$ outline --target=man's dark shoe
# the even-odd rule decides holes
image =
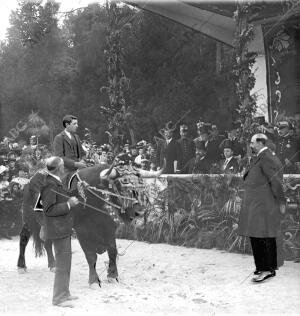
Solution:
[[[266,280],[271,277],[273,277],[277,274],[276,273],[275,271],[262,271],[261,273],[252,278],[252,282],[256,282],[257,283],[262,282]]]
[[[253,274],[256,275],[258,275],[262,273],[262,271],[256,270],[255,270]]]

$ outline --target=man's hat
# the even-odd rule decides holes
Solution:
[[[232,150],[234,149],[233,142],[229,139],[225,139],[221,142],[220,147],[223,151],[225,148],[230,148]]]
[[[197,129],[202,133],[207,133],[211,130],[212,126],[211,123],[199,122],[201,121],[197,122]]]
[[[12,157],[8,157],[8,162],[12,161],[16,162],[16,158]]]

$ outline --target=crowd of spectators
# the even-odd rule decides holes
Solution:
[[[191,135],[191,127],[184,123],[178,127],[169,122],[159,131],[160,137],[154,137],[153,141],[139,140],[136,145],[127,143],[119,149],[118,155],[119,159],[138,168],[156,171],[164,167],[164,174],[242,174],[250,163],[252,154],[241,134],[242,130],[238,124],[231,130],[227,132],[220,132],[217,126],[206,122],[198,121],[196,125],[197,135]],[[27,144],[19,142],[9,142],[5,137],[0,144],[0,238],[7,231],[19,226],[21,219],[20,211],[23,187],[34,173],[45,166],[45,159],[51,155],[50,147],[40,144],[37,137],[33,134]],[[263,118],[258,118],[252,127],[253,131],[266,133],[269,139],[268,146],[279,158],[283,165],[283,172],[292,174],[300,173],[300,157],[299,153],[300,135],[300,121],[294,121],[284,120],[272,125],[265,122]],[[111,144],[97,145],[89,140],[83,140],[82,145],[86,153],[86,161],[91,164],[97,163],[104,164],[109,164],[116,158]],[[9,212],[15,212],[14,221],[8,222],[3,219]],[[174,137],[179,130],[180,137]]]

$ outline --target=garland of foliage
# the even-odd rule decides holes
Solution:
[[[212,248],[241,253],[251,253],[251,247],[248,238],[238,235],[238,222],[241,205],[241,198],[243,190],[243,180],[240,176],[228,175],[199,175],[186,178],[168,177],[165,190],[152,188],[152,202],[145,200],[145,207],[148,211],[145,218],[136,222],[130,228],[123,225],[119,227],[117,233],[117,237],[146,241],[155,243],[160,242],[190,247],[205,248]],[[288,198],[288,206],[286,214],[281,218],[281,235],[279,239],[283,250],[283,255],[286,260],[300,260],[300,215],[298,211],[300,203],[300,178],[294,177],[284,177],[284,184],[285,193]],[[145,194],[149,188],[138,194]]]
[[[246,140],[253,132],[252,124],[253,122],[253,118],[257,108],[255,95],[251,95],[250,92],[253,88],[255,84],[255,77],[252,68],[254,64],[257,53],[248,51],[248,43],[253,40],[254,36],[253,25],[249,23],[251,16],[251,8],[253,3],[241,1],[237,3],[237,9],[234,14],[234,18],[236,25],[234,44],[233,78],[234,78],[236,89],[236,93],[238,97],[239,103],[237,108],[238,116],[237,122],[241,124],[241,134],[240,136],[242,141]]]
[[[105,90],[107,92],[109,99],[109,106],[101,106],[101,111],[107,120],[108,128],[109,141],[113,148],[114,152],[118,152],[121,145],[123,145],[126,140],[124,137],[128,128],[133,144],[134,142],[134,135],[131,126],[133,120],[133,116],[126,104],[126,95],[129,91],[130,81],[126,75],[123,68],[124,64],[124,51],[121,45],[121,38],[122,32],[127,24],[121,19],[121,9],[114,1],[110,2],[107,1],[106,6],[106,10],[108,17],[108,26],[106,32],[107,48],[104,52],[106,60],[107,67],[108,87],[101,87],[101,91]]]

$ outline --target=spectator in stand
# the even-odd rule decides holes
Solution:
[[[144,158],[141,160],[141,169],[144,170],[149,170],[149,160]]]
[[[18,177],[19,172],[19,168],[16,164],[16,158],[12,157],[10,157],[8,161],[8,166],[9,170],[8,168],[9,177],[8,181],[11,181],[14,177]]]
[[[210,134],[208,139],[207,148],[207,154],[209,159],[211,160],[212,164],[218,164],[221,158],[223,153],[220,149],[219,147],[221,143],[225,138],[224,136],[220,135],[219,131],[216,125],[212,125],[211,127]]]
[[[160,167],[164,167],[164,160],[166,164],[166,166],[164,172],[166,174],[173,174],[177,172],[178,156],[178,144],[174,138],[173,136],[176,126],[171,126],[171,122],[168,122],[162,130],[165,139],[162,144],[160,155]]]
[[[296,162],[300,160],[298,160],[300,145],[296,142],[296,138],[293,127],[291,123],[287,121],[282,121],[278,123],[278,138],[277,151],[277,155],[282,163],[284,168],[284,173],[296,173],[297,171]]]
[[[137,145],[138,150],[138,154],[134,159],[135,166],[136,165],[140,167],[141,165],[142,159],[145,159],[145,147],[144,149],[145,144],[144,141],[140,141]]]
[[[184,168],[187,164],[190,159],[194,157],[195,153],[195,145],[194,141],[190,138],[188,136],[188,127],[186,124],[182,124],[181,126],[180,124],[180,139],[177,140],[178,144],[179,153],[178,156],[178,168],[181,174],[187,174],[189,169],[185,168]]]
[[[157,168],[157,167],[159,164],[159,158],[157,154],[157,151],[154,145],[152,144],[150,144],[148,148],[149,150],[149,156],[148,158],[151,166],[152,163],[152,168]],[[156,171],[156,169],[152,169],[155,171]]]
[[[185,167],[186,168],[188,169],[188,173],[191,174],[210,174],[211,164],[207,156],[207,150],[205,145],[205,141],[198,141],[196,146],[195,153],[195,157],[194,157],[189,161]]]
[[[27,149],[29,151],[34,151],[37,147],[37,137],[36,135],[32,135],[29,139],[29,145],[24,147],[23,149]]]
[[[9,151],[8,148],[4,147],[1,147],[0,150],[0,166],[2,165],[6,165],[8,162],[7,155]]]
[[[233,124],[233,128],[232,130],[228,132],[228,139],[229,139],[233,142],[234,150],[234,154],[239,160],[245,156],[246,152],[246,148],[244,144],[242,144],[238,138],[238,136],[240,128],[240,123],[235,123]]]
[[[138,155],[138,151],[135,145],[132,145],[130,148],[130,153],[134,162],[135,159]]]
[[[225,159],[221,161],[221,169],[222,173],[229,174],[234,174],[239,172],[239,164],[238,159],[234,157],[233,144],[231,140],[227,139],[225,139],[221,144],[220,146],[223,150],[223,152]]]

